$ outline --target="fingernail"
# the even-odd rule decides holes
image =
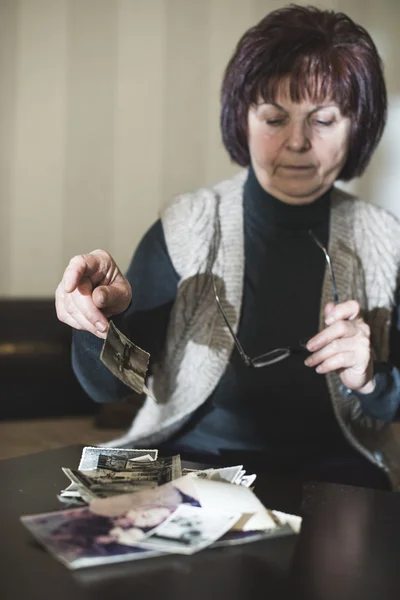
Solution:
[[[304,363],[306,366],[310,366],[311,362],[312,362],[311,359],[309,359],[309,358],[305,360]]]
[[[306,347],[307,347],[307,350],[312,351],[314,350],[315,346],[315,342],[309,342]]]
[[[334,321],[334,318],[332,316],[328,316],[325,320],[325,322],[327,325],[331,325]]]
[[[321,366],[319,366],[316,368],[316,372],[320,374],[321,373],[323,372],[323,367]]]
[[[106,298],[105,293],[99,293],[98,296],[98,301],[101,305],[101,306],[105,305],[106,301]]]
[[[107,326],[100,322],[97,322],[96,325],[96,329],[101,332],[104,333],[106,331],[107,327]]]

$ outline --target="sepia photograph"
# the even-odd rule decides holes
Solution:
[[[158,456],[158,449],[133,449],[117,448],[99,447],[87,446],[83,449],[80,462],[78,468],[80,470],[89,470],[97,468],[100,455],[105,456],[112,457],[115,459],[122,459],[126,461],[144,456],[148,454],[154,460],[156,460]]]

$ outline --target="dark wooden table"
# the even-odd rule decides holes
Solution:
[[[303,484],[258,476],[255,491],[267,507],[303,515],[303,526],[300,536],[293,536],[228,548],[206,550],[192,556],[171,555],[139,561],[86,569],[72,572],[59,563],[36,543],[18,520],[21,515],[60,509],[56,495],[65,484],[65,477],[61,471],[62,466],[77,467],[82,447],[69,447],[17,458],[0,461],[0,533],[1,537],[0,584],[0,600],[79,600],[83,599],[132,600],[213,600],[278,599],[282,598],[328,600],[383,600],[400,598],[400,494],[329,484]]]

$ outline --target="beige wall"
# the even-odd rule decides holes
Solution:
[[[133,249],[148,226],[155,220],[160,205],[176,193],[223,178],[234,172],[221,146],[218,124],[218,96],[222,71],[241,33],[268,11],[285,3],[271,0],[0,0],[0,296],[51,296],[66,264],[72,255],[99,247],[107,248],[126,269]],[[345,11],[371,31],[385,60],[392,110],[385,138],[366,176],[352,186],[368,199],[389,207],[400,216],[400,204],[397,199],[400,180],[400,141],[399,0],[333,0],[317,4]]]

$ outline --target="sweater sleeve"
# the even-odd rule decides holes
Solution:
[[[400,311],[400,294],[398,290],[397,295],[397,305],[393,312],[390,336],[390,355],[388,363],[376,363],[374,366],[375,389],[370,394],[363,394],[354,392],[360,401],[361,407],[363,411],[366,415],[379,420],[390,422],[399,417],[400,409]]]
[[[116,325],[126,336],[150,353],[150,373],[153,364],[162,351],[164,345],[170,314],[176,295],[179,278],[171,262],[166,246],[164,233],[159,219],[143,237],[136,250],[126,275],[132,287],[133,297],[131,304],[125,312],[113,318]],[[97,402],[106,402],[124,398],[131,394],[131,390],[112,374],[100,361],[100,353],[103,341],[88,332],[73,330],[72,363],[73,369],[80,383],[90,397]]]

